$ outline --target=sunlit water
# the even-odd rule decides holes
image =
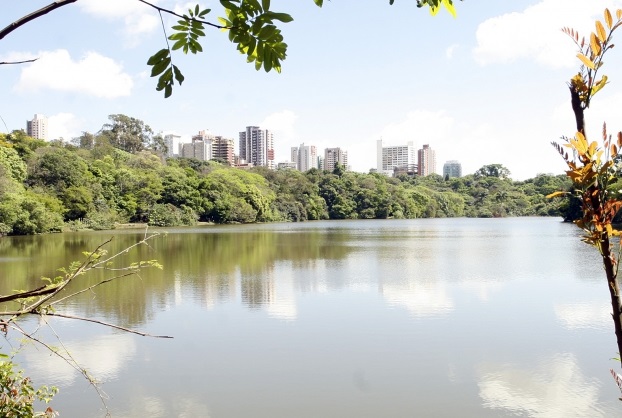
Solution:
[[[159,259],[165,270],[145,271],[140,278],[126,278],[106,285],[58,309],[62,312],[92,317],[155,334],[172,335],[174,340],[142,337],[74,320],[51,320],[52,327],[75,358],[101,381],[112,417],[493,417],[516,416],[551,417],[622,417],[622,402],[609,370],[620,366],[610,358],[617,356],[605,279],[595,250],[579,241],[580,230],[553,218],[522,219],[453,219],[320,222],[169,229],[130,259]],[[0,260],[3,270],[2,292],[38,285],[38,276],[55,274],[53,267],[63,267],[114,234],[112,252],[135,242],[145,231],[115,231],[1,239]],[[52,383],[62,388],[53,405],[65,417],[102,417],[104,413],[99,397],[82,376],[42,348],[27,347],[17,358],[36,383]],[[37,335],[55,346],[60,345],[51,330],[43,326]],[[17,348],[17,337],[9,342]]]

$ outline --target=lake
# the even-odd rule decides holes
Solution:
[[[72,355],[100,381],[112,417],[512,417],[622,417],[621,395],[608,370],[619,367],[607,288],[597,251],[580,241],[580,229],[553,218],[512,218],[508,219],[445,219],[326,221],[299,223],[171,228],[121,261],[156,259],[165,266],[106,284],[59,307],[58,312],[91,317],[153,334],[170,335],[173,339],[143,337],[81,321],[51,318],[52,331],[42,326],[36,335],[57,347],[56,332]],[[1,293],[40,285],[39,277],[55,275],[55,268],[65,266],[112,236],[110,251],[118,251],[139,240],[145,231],[124,230],[101,232],[84,232],[0,239]],[[37,384],[54,384],[62,389],[51,404],[65,417],[101,417],[106,415],[98,395],[79,373],[40,347],[26,346],[16,358]],[[13,331],[2,345],[4,352],[19,346],[19,336]],[[34,318],[20,323],[31,328],[41,325]],[[106,276],[84,277],[86,284]]]

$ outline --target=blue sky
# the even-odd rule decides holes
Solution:
[[[235,138],[248,125],[258,125],[275,131],[276,162],[288,160],[290,147],[303,143],[323,148],[340,146],[348,151],[351,169],[365,173],[376,164],[376,140],[382,138],[387,146],[413,141],[418,148],[427,143],[436,151],[438,172],[446,160],[460,160],[467,175],[485,164],[501,163],[511,171],[514,179],[521,180],[543,173],[562,173],[565,167],[549,142],[563,135],[574,135],[574,122],[566,82],[579,68],[574,45],[559,29],[567,25],[587,34],[604,9],[622,8],[622,0],[468,0],[456,3],[457,19],[444,12],[432,18],[426,10],[415,8],[415,0],[398,0],[390,7],[387,1],[333,0],[318,9],[311,0],[272,0],[273,9],[290,13],[295,20],[282,28],[290,49],[281,74],[254,71],[223,32],[208,29],[203,53],[196,56],[173,57],[187,79],[167,100],[156,90],[145,61],[165,44],[157,12],[135,0],[79,0],[32,22],[8,35],[0,44],[0,61],[39,57],[34,64],[0,66],[0,89],[4,92],[0,112],[9,130],[25,128],[25,121],[38,112],[49,116],[51,136],[68,138],[99,130],[110,114],[121,113],[140,118],[157,131],[176,133],[187,139],[200,130]],[[608,75],[611,83],[597,95],[588,114],[588,133],[599,139],[602,122],[607,121],[611,132],[621,130],[622,88],[622,53],[616,48],[610,52],[603,73]],[[3,1],[2,27],[50,1]],[[160,0],[157,5],[181,11],[193,3]],[[222,14],[219,2],[211,1],[199,4],[213,9],[210,21]],[[175,21],[165,16],[167,28]]]

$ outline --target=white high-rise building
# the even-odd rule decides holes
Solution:
[[[425,144],[422,149],[418,149],[418,176],[426,176],[430,174],[436,173],[436,162],[435,151],[431,149],[429,145]]]
[[[35,114],[33,119],[27,122],[27,135],[33,138],[45,140],[49,139],[48,138],[48,118],[41,114]]]
[[[274,156],[274,141],[272,132],[266,129],[262,129],[257,126],[247,126],[245,131],[239,132],[239,158],[247,164],[251,164],[255,166],[265,166],[271,169],[275,169]]]
[[[338,148],[329,148],[325,149],[324,158],[324,170],[329,171],[333,171],[337,163],[338,163],[348,170],[348,162],[347,151],[340,149],[342,148],[336,147]]]
[[[181,137],[181,136],[173,134],[168,134],[164,136],[164,138],[165,144],[167,148],[166,157],[170,158],[175,156],[176,155],[175,150],[175,143],[179,144]]]
[[[377,142],[377,172],[389,175],[393,175],[395,169],[401,169],[407,171],[413,171],[416,164],[415,149],[413,142],[410,141],[405,145],[383,147],[383,140],[379,139]]]
[[[453,178],[462,176],[462,169],[461,164],[459,161],[455,160],[449,160],[444,164],[443,169],[443,177]]]
[[[305,146],[303,142],[299,147],[291,147],[291,161],[296,162],[296,168],[300,171],[305,172],[312,168],[318,168],[317,150],[315,146]]]

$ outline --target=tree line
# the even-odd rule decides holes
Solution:
[[[524,181],[512,181],[508,169],[499,164],[489,164],[462,178],[445,178],[436,174],[423,177],[388,177],[375,173],[364,174],[346,171],[341,166],[331,172],[312,169],[304,173],[292,169],[271,170],[260,166],[245,170],[227,166],[215,161],[202,161],[180,158],[165,158],[164,142],[142,121],[122,115],[110,115],[110,121],[96,134],[86,133],[68,142],[60,140],[48,142],[31,138],[19,130],[0,135],[0,235],[19,235],[55,232],[67,229],[111,229],[121,223],[147,223],[154,226],[192,225],[197,222],[240,223],[334,219],[368,219],[454,217],[569,216],[573,207],[571,199],[546,199],[547,195],[559,190],[569,190],[572,185],[565,175],[542,174]]]

